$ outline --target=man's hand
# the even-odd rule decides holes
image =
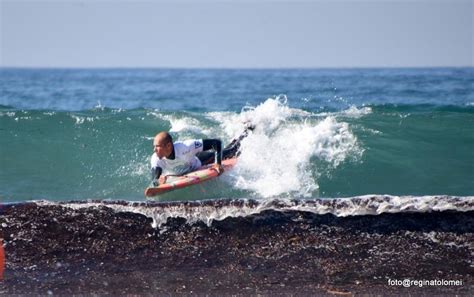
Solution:
[[[212,168],[216,170],[219,176],[220,175],[223,173],[224,173],[224,167],[220,164],[213,164]]]
[[[161,175],[159,178],[159,182],[160,186],[161,184],[165,184],[166,182],[167,176],[165,175]]]

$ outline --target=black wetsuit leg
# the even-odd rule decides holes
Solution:
[[[240,141],[239,141],[230,144],[224,148],[223,153],[223,159],[229,159],[234,157],[238,157],[240,154],[240,150],[239,152],[240,146]]]
[[[196,157],[200,160],[202,165],[205,165],[213,163],[215,158],[215,153],[210,151],[204,151],[197,154],[196,153]]]
[[[222,159],[224,160],[236,157],[240,154],[239,150],[240,146],[240,142],[235,142],[237,143],[232,143],[227,146],[223,151],[223,155]],[[202,165],[205,165],[210,164],[214,162],[215,156],[213,152],[209,151],[204,151],[202,152],[201,152],[196,155],[201,162]]]
[[[232,140],[232,142],[224,148],[223,153],[223,160],[228,159],[235,157],[238,157],[240,154],[240,148],[241,142],[244,138],[248,136],[249,130],[253,130],[253,128],[251,129],[248,128],[238,137]]]
[[[240,143],[244,138],[248,136],[249,131],[251,131],[255,128],[251,127],[248,127],[250,128],[245,129],[243,133],[238,137],[234,139],[223,149],[222,154],[222,160],[229,159],[234,157],[238,157],[240,154]],[[201,162],[202,165],[205,165],[210,164],[214,162],[215,153],[214,153],[210,151],[204,151],[202,152],[201,152],[196,155]]]

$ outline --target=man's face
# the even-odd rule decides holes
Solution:
[[[154,142],[153,140],[154,151],[158,157],[159,158],[161,159],[170,156],[172,151],[172,143],[170,142],[166,142],[166,140],[162,138],[158,137],[155,137]]]

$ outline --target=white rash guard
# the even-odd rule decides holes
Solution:
[[[155,152],[151,158],[151,165],[152,169],[159,167],[163,170],[163,175],[182,175],[187,173],[191,171],[197,170],[201,166],[201,162],[196,156],[196,154],[203,151],[203,139],[192,139],[194,140],[178,141],[173,143],[175,155],[175,159],[172,160],[167,158],[159,159]]]

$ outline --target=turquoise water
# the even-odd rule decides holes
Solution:
[[[295,198],[342,197],[370,194],[415,195],[473,195],[474,189],[474,68],[437,69],[215,70],[133,69],[92,70],[88,69],[0,69],[0,197],[1,201],[95,199],[144,200],[143,191],[150,183],[149,160],[152,150],[152,137],[161,130],[170,130],[175,139],[219,137],[228,142],[243,129],[243,122],[250,120],[257,125],[257,130],[242,143],[243,152],[237,167],[214,181],[166,195],[161,200],[291,197]]]

